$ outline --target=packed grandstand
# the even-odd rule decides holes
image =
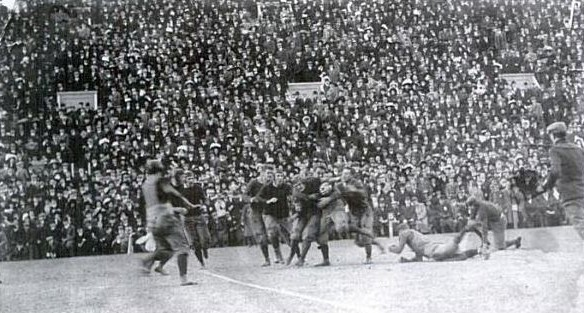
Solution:
[[[101,1],[29,1],[13,11],[0,6],[0,124],[0,261],[128,252],[134,240],[145,233],[139,187],[143,178],[146,158],[160,158],[172,169],[181,168],[206,191],[208,221],[214,246],[244,244],[245,234],[242,217],[245,184],[256,175],[259,165],[269,164],[291,179],[309,164],[323,164],[332,176],[349,163],[369,186],[378,236],[390,236],[390,224],[406,221],[424,233],[456,231],[463,227],[468,213],[464,203],[469,194],[495,202],[505,210],[511,228],[568,224],[555,191],[533,198],[521,174],[534,173],[533,180],[546,176],[548,168],[545,126],[554,121],[566,121],[571,136],[580,143],[584,137],[584,86],[583,63],[584,14],[571,14],[571,1],[500,0],[318,1],[105,0]],[[58,103],[58,92],[97,91],[97,102],[68,105]],[[292,84],[309,81],[319,86],[307,94],[288,92]],[[505,79],[507,73],[537,82],[523,86],[520,79]]]

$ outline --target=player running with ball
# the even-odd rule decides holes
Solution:
[[[343,200],[347,203],[349,210],[350,224],[351,230],[358,233],[355,243],[359,246],[365,248],[366,254],[365,264],[371,264],[372,243],[377,245],[383,253],[385,252],[383,247],[379,242],[374,239],[373,232],[373,222],[374,214],[369,202],[369,195],[363,183],[354,177],[353,171],[349,167],[342,170],[341,178],[341,182],[337,183],[335,186]]]

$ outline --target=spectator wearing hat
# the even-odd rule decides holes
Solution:
[[[543,184],[537,188],[537,192],[543,192],[550,189],[555,185],[560,194],[561,200],[567,215],[576,230],[582,239],[584,239],[584,150],[575,144],[567,141],[567,125],[563,122],[555,122],[547,127],[547,132],[553,144],[549,151],[551,166],[548,176]]]
[[[494,182],[494,186],[491,190],[489,197],[490,201],[491,201],[498,205],[505,213],[509,221],[513,219],[512,200],[513,202],[512,195],[513,193],[511,189],[511,185],[508,180],[504,178]]]
[[[412,195],[412,202],[415,209],[416,223],[416,230],[423,234],[427,234],[430,233],[430,228],[428,222],[428,212],[425,203],[419,200],[417,195]]]
[[[39,173],[39,182],[60,173],[59,187],[61,192],[80,188],[59,169],[39,165],[72,162],[91,170],[91,177],[107,177],[106,169],[118,167],[139,171],[141,161],[148,155],[174,153],[186,137],[189,148],[201,147],[202,154],[188,154],[182,166],[216,171],[223,176],[221,153],[229,150],[228,164],[251,164],[255,152],[257,159],[265,157],[264,151],[239,152],[244,149],[243,135],[266,148],[270,139],[275,147],[287,145],[282,151],[287,162],[304,160],[303,151],[311,151],[313,140],[339,141],[348,132],[367,136],[360,125],[370,126],[381,138],[368,144],[380,148],[380,160],[371,161],[371,146],[363,156],[363,161],[392,163],[391,152],[403,149],[399,165],[419,162],[430,152],[437,152],[446,159],[453,155],[462,156],[452,167],[482,163],[475,149],[480,142],[483,151],[505,157],[525,153],[522,166],[540,167],[545,151],[538,151],[535,158],[516,146],[523,142],[538,144],[542,117],[548,123],[559,118],[577,126],[581,124],[583,79],[571,77],[572,69],[580,68],[581,50],[573,48],[582,31],[563,32],[562,15],[554,15],[561,3],[553,0],[544,8],[533,5],[507,3],[504,8],[511,13],[519,8],[536,22],[525,26],[525,34],[517,37],[515,25],[523,25],[518,14],[505,19],[495,41],[492,28],[469,28],[475,13],[454,17],[461,22],[445,30],[436,30],[435,19],[451,19],[457,13],[446,6],[403,7],[405,16],[413,14],[417,19],[402,19],[392,8],[388,13],[373,6],[361,5],[358,10],[370,20],[397,19],[404,29],[392,34],[387,27],[356,22],[351,14],[322,13],[323,8],[339,12],[347,3],[337,3],[322,7],[309,2],[297,4],[297,15],[288,15],[289,23],[275,23],[271,18],[263,18],[250,31],[232,32],[229,25],[250,25],[249,14],[227,16],[236,9],[236,2],[215,7],[212,20],[187,10],[179,2],[154,0],[148,3],[132,2],[126,10],[118,10],[119,2],[107,3],[109,14],[91,30],[96,36],[73,36],[70,44],[60,45],[59,36],[44,37],[43,24],[15,17],[6,30],[5,42],[9,43],[31,38],[40,44],[36,54],[21,58],[25,45],[13,45],[8,58],[0,60],[2,83],[0,99],[8,112],[0,111],[0,155],[8,196],[25,191],[12,206],[22,218],[20,199],[29,200],[31,186],[17,184],[25,175],[16,175],[21,160],[30,174]],[[286,99],[282,94],[294,79],[293,60],[299,58],[300,79],[310,59],[316,80],[325,72],[331,79],[326,88],[303,99]],[[59,109],[53,98],[55,90],[84,89],[92,86],[98,89],[99,107],[77,110]],[[516,70],[535,72],[543,93],[535,92],[502,80],[497,74]],[[453,60],[447,62],[439,56],[444,53],[429,38],[451,39],[455,33],[467,45],[447,49]],[[272,110],[277,117],[277,123],[262,122],[262,134],[257,136],[253,123],[244,126],[244,118],[269,115]],[[150,21],[147,13],[154,7],[163,12],[181,10],[170,25],[165,21]],[[115,23],[120,20],[120,12],[124,12],[143,32],[120,32]],[[472,2],[465,5],[468,12],[482,12],[494,3]],[[418,30],[419,36],[409,36],[407,30],[412,22],[430,26]],[[237,137],[229,149],[220,134],[228,130]],[[561,32],[566,40],[558,40],[553,36],[541,41],[541,30],[545,33]],[[230,46],[226,54],[207,49],[210,41],[213,46]],[[336,144],[331,155],[346,155],[347,148]],[[237,179],[249,176],[249,170],[238,165]],[[311,19],[320,14],[328,21],[308,26]],[[89,12],[78,12],[72,22],[92,17]],[[221,144],[219,157],[213,158],[213,141]],[[265,16],[284,14],[283,8],[273,8],[273,13],[260,12]],[[459,131],[460,135],[442,136],[451,127]],[[403,148],[414,145],[421,158]],[[97,186],[90,192],[99,196],[105,186]],[[330,114],[310,114],[324,106]],[[310,118],[308,132],[301,119],[305,115]],[[72,215],[74,226],[81,227],[83,222]],[[176,32],[178,22],[190,32]],[[106,179],[118,186],[119,176]],[[67,26],[56,32],[69,35]],[[291,29],[294,24],[300,25],[301,31]],[[111,210],[117,205],[112,201],[107,207]],[[114,199],[119,189],[108,196]],[[401,49],[413,45],[419,49]],[[136,173],[130,179],[140,181]],[[412,175],[417,182],[421,175]]]
[[[65,257],[71,257],[75,256],[75,240],[76,234],[75,227],[72,223],[71,216],[66,215],[63,221],[63,226],[61,231],[60,256]]]

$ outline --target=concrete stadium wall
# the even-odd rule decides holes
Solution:
[[[584,242],[578,235],[572,226],[561,226],[559,227],[536,228],[516,229],[508,229],[506,233],[507,240],[515,239],[518,235],[522,237],[522,249],[533,250],[540,250],[544,252],[563,252],[565,253],[584,252]],[[461,245],[463,247],[475,246],[480,244],[480,239],[474,234],[466,236]],[[492,232],[489,232],[489,240],[493,242]]]

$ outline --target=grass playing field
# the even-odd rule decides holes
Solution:
[[[309,254],[308,265],[302,268],[273,265],[268,268],[260,268],[262,257],[258,247],[246,247],[211,249],[207,269],[201,271],[193,255],[190,259],[189,277],[199,285],[180,288],[178,282],[178,270],[174,259],[169,262],[170,276],[140,275],[138,268],[139,255],[121,255],[50,260],[0,263],[0,312],[32,312],[36,313],[87,312],[293,312],[448,312],[458,313],[477,312],[525,312],[536,313],[561,312],[584,313],[584,250],[574,231],[568,227],[510,231],[508,237],[521,233],[524,244],[521,249],[494,253],[487,262],[478,257],[463,262],[399,264],[396,254],[381,255],[374,249],[374,265],[363,265],[364,252],[349,240],[332,242],[330,251],[333,267],[315,268],[311,266],[320,260],[320,251],[313,247]],[[471,246],[479,242],[473,233],[463,242],[463,246]],[[385,237],[382,242],[389,244],[395,241]],[[435,235],[438,240],[452,235]]]

